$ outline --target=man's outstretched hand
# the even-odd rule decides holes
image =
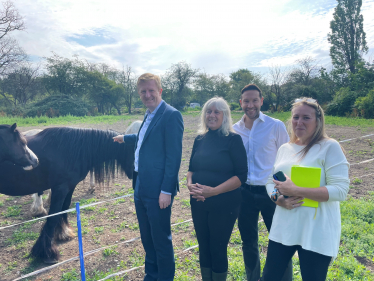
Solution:
[[[125,136],[123,135],[119,135],[115,137],[113,137],[114,142],[123,143],[124,143],[123,137]]]

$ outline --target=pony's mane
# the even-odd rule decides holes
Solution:
[[[53,147],[65,156],[65,165],[72,167],[80,166],[87,167],[95,173],[95,180],[99,183],[103,183],[106,177],[109,183],[110,178],[114,178],[115,172],[117,168],[116,164],[122,168],[122,169],[129,178],[132,178],[132,168],[134,160],[134,147],[127,144],[122,144],[114,143],[113,137],[119,135],[117,131],[107,130],[88,129],[65,127],[46,128],[36,135],[40,138],[40,146],[42,149],[48,147]]]

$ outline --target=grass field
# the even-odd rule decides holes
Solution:
[[[363,164],[357,163],[374,158],[374,142],[369,139],[357,139],[342,144],[346,152],[348,161],[352,164],[350,172],[351,188],[347,201],[341,203],[342,225],[342,232],[339,256],[330,267],[327,280],[367,280],[374,281],[374,189],[371,176],[364,177],[374,172],[374,161]],[[82,224],[84,252],[107,246],[114,245],[85,258],[87,280],[98,280],[110,274],[142,265],[144,261],[144,252],[139,241],[127,244],[123,242],[139,235],[133,199],[129,197],[82,210]],[[28,253],[37,236],[43,222],[39,221],[0,231],[0,280],[13,280],[22,275],[47,266],[28,257]],[[42,129],[49,126],[64,125],[73,125],[79,127],[91,127],[99,129],[110,128],[122,132],[134,119],[142,119],[141,115],[136,116],[108,116],[79,118],[70,116],[60,118],[10,119],[0,118],[0,124],[10,124],[16,122],[22,131],[34,127]],[[200,280],[197,248],[182,253],[182,251],[198,244],[191,221],[173,227],[173,238],[176,255],[176,280]],[[196,125],[198,121],[198,112],[189,112],[183,116],[185,123],[182,162],[180,171],[181,191],[176,197],[173,206],[172,223],[179,223],[191,219],[188,191],[185,178],[193,142],[196,135]],[[327,133],[339,140],[357,137],[374,132],[374,124],[370,126],[372,120],[327,117]],[[127,179],[119,177],[104,191],[97,190],[94,194],[87,194],[88,180],[79,184],[73,196],[73,208],[76,201],[80,201],[81,205],[104,200],[132,193],[131,182]],[[11,197],[0,194],[0,227],[31,219],[29,212],[31,196]],[[246,280],[242,255],[240,235],[236,226],[229,243],[229,280]],[[67,281],[80,280],[79,262],[73,261],[26,280],[56,280]],[[58,247],[62,255],[62,261],[78,255],[77,238],[68,242],[59,244]],[[259,244],[262,266],[265,261],[268,241],[266,229],[263,222],[259,223],[260,233]],[[142,268],[108,280],[142,280],[144,270]],[[298,257],[294,256],[294,280],[301,281]],[[289,113],[271,115],[284,121],[288,118]],[[75,214],[70,212],[69,219],[72,226],[76,227]],[[233,112],[233,118],[235,122],[241,118],[242,112]]]
[[[0,116],[0,124],[10,124],[17,123],[18,126],[42,126],[59,125],[63,126],[77,124],[90,124],[103,123],[112,124],[121,120],[127,120],[134,119],[134,116],[139,116],[140,120],[142,115],[125,115],[117,116],[111,115],[78,117],[69,115],[69,116],[50,118],[45,116],[37,117],[29,117],[25,118],[19,117],[6,117]],[[369,127],[374,127],[374,119],[368,119],[345,117],[326,116],[326,124],[341,126],[358,127],[366,128]],[[286,122],[290,117],[290,112],[282,112],[280,113],[267,113],[268,115]],[[201,113],[198,111],[183,112],[183,116],[196,116]],[[239,119],[243,113],[234,111],[232,114],[234,120]]]

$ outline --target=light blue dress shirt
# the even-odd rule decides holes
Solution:
[[[152,113],[151,113],[148,108],[145,114],[145,120],[143,125],[139,133],[138,138],[137,147],[135,153],[134,169],[137,173],[138,171],[139,153],[144,137],[149,126],[152,120],[160,107],[164,102],[162,99],[160,103]],[[171,195],[171,193],[160,191],[165,194]]]

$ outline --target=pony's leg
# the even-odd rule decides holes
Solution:
[[[32,195],[33,201],[30,211],[32,216],[34,217],[43,216],[47,215],[47,212],[44,207],[43,204],[42,196],[43,192],[39,192]]]
[[[92,171],[90,171],[90,187],[88,191],[89,195],[90,194],[94,193],[95,189],[95,185],[94,172]]]
[[[32,248],[30,255],[36,258],[42,259],[46,263],[54,263],[58,262],[59,254],[56,245],[52,241],[54,234],[55,228],[60,220],[61,215],[56,216],[48,217],[46,222],[43,226],[39,237]],[[51,203],[50,205],[49,214],[52,214],[60,212],[66,197],[70,190],[68,184],[61,184],[61,185],[54,187],[52,191]]]
[[[45,203],[50,206],[51,202],[51,190],[47,190],[48,195],[47,199]]]
[[[55,229],[55,239],[59,241],[67,241],[75,237],[75,233],[73,229],[70,226],[68,222],[68,215],[67,213],[60,215],[60,220]],[[62,207],[62,211],[67,210],[70,206],[73,192],[74,192],[75,187],[71,189],[71,190],[67,195],[64,202]]]

